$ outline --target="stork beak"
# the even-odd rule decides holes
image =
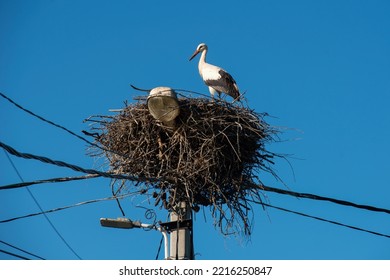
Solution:
[[[189,61],[191,61],[199,52],[199,50],[196,50],[190,58]]]

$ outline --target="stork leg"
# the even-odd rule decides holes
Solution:
[[[215,94],[216,93],[218,93],[215,89],[210,86],[209,87],[209,91],[213,100],[214,100]]]

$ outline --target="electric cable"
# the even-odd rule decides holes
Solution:
[[[46,157],[38,156],[26,153],[22,153],[9,146],[4,143],[0,142],[0,146],[4,149],[9,153],[14,155],[20,157],[27,159],[33,159],[38,160],[45,163],[56,165],[62,167],[66,167],[76,171],[86,173],[92,175],[105,177],[109,178],[120,179],[126,179],[134,181],[157,181],[157,178],[144,178],[120,174],[115,174],[103,172],[91,169],[86,169],[73,164],[65,163],[67,162],[53,160]],[[388,209],[371,206],[367,205],[363,205],[343,200],[321,196],[307,193],[302,193],[285,190],[280,189],[262,185],[257,186],[257,188],[266,191],[278,193],[278,194],[289,195],[297,197],[309,199],[326,201],[341,205],[353,207],[371,211],[382,212],[390,215],[390,210]],[[13,186],[14,185],[1,186],[0,189],[6,189],[20,187],[24,184]],[[38,181],[37,183],[42,183]]]
[[[79,180],[90,179],[94,178],[101,177],[100,175],[96,174],[89,174],[89,175],[73,177],[66,177],[54,178],[38,180],[27,182],[18,183],[0,186],[0,191],[3,190],[13,189],[26,187],[29,186],[38,184],[51,183],[59,183],[72,181]]]
[[[98,148],[105,151],[118,155],[125,158],[129,157],[125,155],[98,145],[81,136],[74,132],[61,125],[55,123],[38,115],[35,113],[23,107],[4,94],[0,92],[0,97],[4,98],[5,99],[23,111],[39,119],[40,120],[49,124],[65,131],[75,137],[85,142],[90,145]],[[83,131],[86,135],[92,136],[93,134]]]
[[[278,193],[280,194],[289,195],[297,197],[309,199],[326,201],[345,206],[348,206],[362,209],[371,211],[382,212],[388,214],[390,214],[390,210],[367,205],[362,205],[343,200],[326,197],[307,193],[301,193],[290,191],[280,189],[261,185],[257,187],[262,190],[266,191]]]
[[[22,259],[26,260],[30,260],[30,259],[17,254],[11,253],[11,252],[0,249],[0,252],[6,254]]]
[[[7,219],[1,220],[0,219],[0,223],[5,223],[17,220],[36,216],[40,215],[59,211],[84,205],[103,201],[107,201],[114,200],[118,198],[124,198],[133,195],[138,192],[134,192],[136,193],[130,193],[119,196],[102,198],[98,199],[90,200],[81,202],[66,206],[56,208],[39,212],[29,214],[15,217]]]
[[[76,252],[65,239],[52,222],[49,218],[44,212],[42,207],[29,188],[28,187],[26,188],[28,192],[37,206],[44,215],[45,218],[51,227],[57,235],[63,242],[70,251],[80,260],[81,260],[81,258]],[[24,182],[23,178],[14,164],[12,160],[6,152],[4,151],[5,154],[12,166],[19,178],[22,182]]]
[[[46,260],[45,259],[35,254],[29,252],[18,247],[8,243],[4,241],[0,240],[0,243],[4,244],[15,249],[20,251],[29,255],[37,258],[42,260]]]
[[[16,156],[26,159],[32,159],[40,161],[49,164],[55,165],[61,167],[65,167],[73,170],[79,172],[90,174],[96,174],[107,178],[122,179],[126,179],[134,181],[158,181],[154,179],[125,175],[121,174],[114,174],[100,171],[92,169],[86,169],[79,166],[61,161],[51,159],[46,157],[34,155],[32,154],[19,152],[10,146],[0,141],[0,146],[9,153]]]
[[[329,223],[344,227],[350,228],[351,229],[368,233],[388,238],[390,238],[390,235],[385,234],[369,230],[368,230],[354,226],[349,225],[334,221],[310,215],[304,213],[286,209],[281,207],[275,206],[265,203],[260,203],[264,206],[265,206],[279,210],[291,213],[310,218]]]
[[[93,146],[97,146],[95,143],[90,142],[90,141],[83,137],[60,125],[55,123],[40,116],[25,108],[18,104],[10,98],[4,94],[0,92],[0,96],[8,101],[20,109],[29,114],[41,120],[65,131],[76,137],[89,144]],[[100,147],[98,146],[100,148],[102,147]]]
[[[161,250],[164,237],[162,236],[160,240],[159,245],[155,259],[156,260],[158,260],[159,255]]]

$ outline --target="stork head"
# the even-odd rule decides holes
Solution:
[[[191,61],[197,54],[208,49],[207,45],[204,43],[200,43],[202,44],[199,44],[196,50],[190,58],[189,60]]]

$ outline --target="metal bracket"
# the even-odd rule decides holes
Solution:
[[[160,226],[165,229],[168,233],[169,232],[176,230],[185,228],[192,229],[192,219],[186,219],[188,220],[176,221],[167,222],[163,223],[159,222]]]

